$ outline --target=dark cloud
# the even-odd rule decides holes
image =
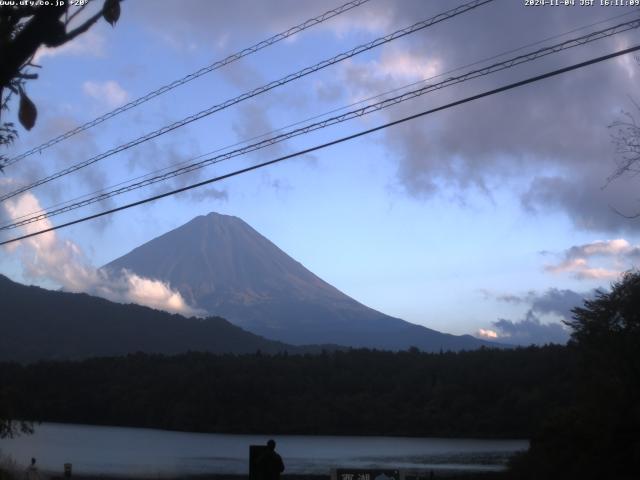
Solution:
[[[148,172],[157,172],[156,175],[168,172],[215,155],[215,153],[207,154],[200,154],[194,143],[182,140],[162,142],[152,140],[146,143],[135,152],[130,154],[128,161],[129,166],[132,172],[140,168]],[[215,167],[204,167],[164,180],[149,187],[147,195],[157,195],[194,184],[216,175]],[[181,200],[201,202],[206,201],[216,201],[225,202],[229,199],[227,189],[220,189],[210,186],[186,191],[175,196],[176,199]]]
[[[338,83],[328,82],[315,82],[314,85],[315,93],[320,100],[326,102],[332,102],[340,100],[343,98],[343,90],[342,85]]]
[[[515,322],[510,320],[502,319],[492,323],[499,336],[499,340],[507,343],[519,345],[528,345],[535,344],[540,345],[552,343],[557,344],[565,344],[569,338],[569,331],[564,325],[555,322],[549,323],[542,323],[539,318],[529,312],[526,318]]]
[[[531,298],[531,311],[540,314],[555,314],[561,317],[565,320],[570,320],[572,317],[571,309],[582,306],[586,298],[593,298],[595,291],[584,293],[578,293],[569,289],[562,289],[550,288],[541,295]]]
[[[541,293],[532,290],[523,295],[511,294],[500,294],[494,295],[487,291],[485,298],[493,298],[498,301],[513,304],[525,304],[529,305],[529,312],[536,314],[554,314],[559,316],[566,320],[571,320],[571,309],[582,305],[585,299],[593,298],[598,290],[592,290],[587,292],[579,293],[569,289],[550,288]]]
[[[472,190],[490,194],[493,189],[506,183],[517,187],[523,206],[532,212],[563,211],[578,228],[600,231],[638,230],[640,221],[630,222],[614,212],[610,206],[626,211],[635,204],[637,183],[628,182],[602,188],[615,166],[613,147],[607,127],[616,118],[617,112],[631,104],[626,95],[636,91],[640,68],[623,57],[549,80],[450,109],[387,131],[386,140],[398,160],[397,179],[409,194],[423,198],[442,193],[444,189],[465,192]],[[528,9],[519,2],[497,2],[433,27],[389,48],[398,49],[398,45],[408,46],[406,52],[415,62],[436,65],[440,73],[501,52],[630,11],[624,8],[614,11],[604,8]],[[388,116],[395,118],[449,102],[479,92],[628,46],[634,32],[612,40],[601,41],[501,73],[441,91],[396,109]],[[379,83],[391,74],[381,63],[376,74],[366,62],[357,60],[346,68],[350,82],[345,85],[355,97],[380,91]],[[403,2],[394,4],[394,26],[428,17],[433,4],[426,2]],[[623,22],[624,18],[592,27],[588,31]],[[582,31],[544,44],[550,44],[586,33]],[[404,76],[406,82],[416,79]],[[396,76],[402,77],[399,67]]]
[[[601,154],[602,164],[598,165],[596,159],[586,162],[583,169],[577,169],[571,174],[564,176],[535,176],[531,181],[527,190],[522,193],[521,202],[525,210],[538,214],[543,214],[547,212],[564,211],[570,216],[574,224],[580,229],[615,233],[620,232],[634,232],[640,230],[640,219],[627,219],[615,211],[617,210],[632,214],[637,213],[637,184],[634,179],[622,178],[604,188],[605,178],[612,173],[613,167],[611,163],[612,153],[608,151]]]
[[[217,189],[213,187],[208,187],[202,188],[193,190],[190,196],[192,200],[198,202],[207,200],[228,201],[228,192],[224,190]]]
[[[100,153],[96,130],[87,130],[74,136],[41,153],[36,153],[23,159],[8,169],[7,174],[13,181],[0,186],[0,192],[5,193],[38,181],[69,166],[83,161]],[[41,185],[30,190],[44,208],[77,198],[81,195],[91,194],[101,191],[109,185],[108,166],[98,163]],[[42,102],[39,106],[43,113],[33,131],[21,138],[20,149],[12,152],[14,154],[21,153],[50,139],[79,125],[69,114],[60,112],[60,107],[54,106],[48,102]],[[112,222],[112,217],[106,216],[89,223],[92,227],[100,231]],[[103,210],[112,208],[116,205],[112,199],[104,199],[96,203],[96,207]]]
[[[285,194],[293,190],[294,188],[291,183],[287,180],[283,178],[278,178],[267,172],[263,172],[262,177],[262,183],[272,189],[278,194]]]
[[[523,303],[527,301],[527,297],[517,296],[519,295],[507,294],[504,294],[496,296],[496,300],[503,302],[515,304],[519,304]]]
[[[559,317],[564,321],[570,321],[572,317],[572,309],[583,306],[585,299],[593,298],[598,290],[594,290],[584,293],[580,293],[567,289],[551,288],[540,294],[532,290],[523,295],[506,294],[493,296],[496,300],[514,304],[528,304],[529,308],[522,319],[515,321],[507,319],[500,319],[492,324],[492,329],[481,329],[478,334],[483,337],[506,343],[522,345],[555,343],[564,344],[569,339],[570,331],[568,327],[558,321],[544,322],[541,317],[548,315],[553,315]]]
[[[239,141],[249,140],[250,144],[258,142],[274,135],[264,135],[273,131],[274,127],[268,115],[268,108],[265,108],[262,102],[253,102],[240,105],[237,110],[238,114],[232,125],[233,130],[236,134]],[[269,157],[276,156],[282,152],[283,144],[277,144],[264,150],[259,150],[255,153],[259,158],[267,156]]]
[[[178,131],[170,138],[150,140],[138,146],[130,151],[127,156],[127,164],[131,174],[142,172],[150,177],[163,174],[205,159],[212,155],[202,154],[196,142],[191,141],[190,137],[183,131]],[[202,168],[159,182],[150,188],[153,195],[173,189],[181,188],[203,179],[206,168]]]
[[[266,83],[266,82],[260,71],[250,65],[244,60],[239,60],[223,68],[219,71],[219,75],[228,81],[228,82],[242,91],[254,89]]]

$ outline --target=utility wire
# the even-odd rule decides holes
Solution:
[[[239,96],[208,108],[190,116],[137,138],[129,142],[118,146],[82,162],[76,164],[22,187],[0,196],[0,203],[19,194],[86,167],[112,155],[126,150],[144,142],[152,139],[248,99],[267,92],[273,89],[374,48],[423,29],[466,12],[482,5],[492,2],[494,0],[474,0],[467,3],[439,14],[435,16],[389,34],[328,59],[277,80],[271,82]]]
[[[268,161],[238,170],[216,177],[134,202],[58,225],[0,242],[0,246],[63,228],[124,210],[219,181],[271,165],[351,140],[412,120],[437,112],[516,88],[607,60],[613,58],[640,50],[640,44],[632,47],[595,58],[535,76],[453,102],[390,122],[347,136]]]
[[[470,67],[482,64],[488,61],[503,57],[508,54],[518,52],[530,47],[536,46],[552,40],[560,38],[579,31],[609,22],[616,19],[638,13],[635,10],[617,15],[555,35],[479,60],[455,68],[372,96],[293,123],[265,133],[241,140],[233,144],[224,146],[188,159],[146,173],[76,197],[15,217],[14,221],[49,211],[58,207],[76,202],[82,199],[89,198],[123,185],[156,175],[160,173],[189,163],[204,157],[260,139],[288,129],[347,109],[409,88],[459,71]],[[5,226],[9,225],[13,222],[6,222],[0,225],[0,230]]]
[[[347,3],[295,26],[222,59],[146,94],[105,114],[64,133],[40,145],[7,160],[3,167],[9,166],[35,153],[40,153],[44,150],[62,141],[99,124],[124,112],[166,93],[199,77],[225,66],[277,43],[305,30],[368,2],[370,0],[354,0]]]
[[[231,151],[226,153],[202,160],[163,174],[158,175],[58,208],[21,220],[1,226],[0,230],[9,230],[68,212],[112,197],[148,186],[214,164],[279,143],[286,140],[378,111],[418,97],[431,92],[532,61],[554,53],[615,35],[636,28],[640,27],[640,18],[605,29],[594,32],[528,53],[511,58],[464,74],[456,77],[451,77],[441,82],[425,86],[333,117],[295,129]]]

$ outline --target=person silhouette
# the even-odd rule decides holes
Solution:
[[[285,469],[283,461],[280,455],[275,451],[276,443],[272,438],[267,443],[267,448],[258,460],[260,475],[260,480],[280,480],[280,475]]]
[[[37,467],[36,466],[36,459],[32,457],[31,460],[31,464],[27,468],[25,474],[25,480],[40,480],[40,475]]]

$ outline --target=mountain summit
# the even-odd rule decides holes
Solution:
[[[167,282],[192,305],[224,318],[254,333],[293,344],[330,343],[359,347],[402,349],[414,346],[427,351],[471,349],[490,344],[468,335],[458,336],[445,334],[386,315],[363,305],[316,276],[239,218],[215,213],[199,217],[144,244],[103,267],[112,272],[126,269],[142,276]]]

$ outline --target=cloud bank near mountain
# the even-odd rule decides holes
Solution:
[[[35,280],[48,280],[68,291],[89,293],[120,303],[134,303],[188,316],[201,315],[203,312],[190,306],[180,294],[172,289],[168,283],[139,276],[125,269],[109,274],[94,267],[77,244],[70,240],[61,238],[54,232],[48,232],[4,247],[11,252],[19,250],[25,277]],[[0,220],[7,221],[14,221],[24,215],[41,210],[38,200],[32,193],[28,192],[2,203],[2,214]],[[21,228],[23,234],[28,234],[51,227],[52,223],[47,219],[42,221],[29,224]]]

